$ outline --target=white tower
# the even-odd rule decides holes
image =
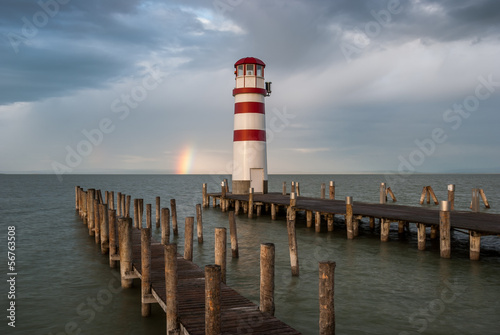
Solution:
[[[255,193],[267,193],[268,187],[267,160],[265,114],[265,97],[271,94],[271,82],[264,82],[264,73],[265,63],[258,58],[246,57],[235,62],[236,74],[235,87],[232,94],[235,98],[234,123],[232,190],[232,194],[247,194],[251,186]]]

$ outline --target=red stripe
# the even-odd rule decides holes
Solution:
[[[245,88],[237,88],[233,89],[233,96],[244,93],[256,93],[264,95],[267,95],[267,91],[265,89],[248,87],[243,87]]]
[[[234,142],[239,141],[266,141],[266,131],[264,130],[250,129],[246,129],[242,130],[234,130],[234,135],[233,140]]]
[[[243,102],[239,103],[235,103],[235,114],[244,113],[256,113],[265,114],[265,105],[264,103],[256,102]]]

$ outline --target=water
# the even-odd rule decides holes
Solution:
[[[237,219],[239,237],[240,259],[228,259],[227,283],[257,304],[259,296],[259,243],[274,242],[276,247],[276,316],[306,334],[318,334],[318,260],[336,260],[335,293],[337,334],[498,334],[500,330],[500,242],[497,237],[482,237],[481,262],[468,261],[468,237],[457,232],[453,234],[452,259],[444,260],[439,257],[439,241],[428,242],[427,251],[418,251],[415,231],[403,241],[392,228],[389,243],[381,243],[377,232],[370,232],[366,224],[361,226],[359,238],[347,241],[344,223],[337,219],[334,233],[318,233],[306,227],[304,215],[298,215],[297,229],[300,269],[300,277],[293,279],[290,275],[286,225],[283,215],[275,222],[268,215],[250,220],[241,215]],[[211,192],[219,191],[221,179],[229,176],[125,175],[67,175],[61,183],[53,175],[0,175],[0,215],[4,279],[2,283],[4,319],[0,334],[165,334],[164,314],[158,306],[153,306],[152,317],[142,318],[140,314],[140,287],[122,291],[119,287],[118,271],[109,267],[107,258],[102,255],[74,210],[74,186],[119,191],[153,204],[157,195],[161,197],[163,206],[168,205],[170,197],[176,199],[181,224],[185,216],[194,216],[196,204],[201,202],[201,185],[206,181]],[[379,183],[387,181],[398,199],[398,204],[417,205],[423,185],[432,185],[439,200],[446,199],[446,184],[456,183],[456,209],[467,210],[470,200],[470,190],[474,187],[484,188],[492,208],[483,212],[500,213],[500,175],[413,175],[399,181],[382,175],[272,175],[269,182],[271,191],[281,191],[283,181],[300,181],[301,195],[320,196],[320,184],[335,180],[337,200],[352,195],[355,201],[378,202]],[[194,244],[194,261],[200,266],[213,263],[214,227],[228,225],[227,213],[210,208],[203,211],[205,244]],[[7,326],[8,291],[6,259],[8,226],[16,226],[16,329]],[[183,236],[180,228],[180,236],[175,240],[183,250]],[[247,331],[257,320],[242,320],[248,324]],[[154,231],[154,236],[159,240],[159,231]]]

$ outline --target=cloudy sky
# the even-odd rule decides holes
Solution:
[[[273,93],[266,101],[269,173],[333,173],[375,171],[422,172],[500,172],[500,2],[495,0],[400,0],[362,1],[342,0],[178,0],[163,1],[115,0],[2,0],[0,21],[0,172],[18,172],[43,171],[53,173],[113,172],[120,170],[174,173],[229,173],[232,155],[234,63],[242,57],[255,56],[266,62],[266,81],[273,81]]]

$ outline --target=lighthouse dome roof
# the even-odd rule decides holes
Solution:
[[[261,60],[257,58],[253,57],[245,57],[243,58],[242,58],[235,63],[235,67],[241,64],[256,64],[261,65],[265,67],[266,66],[264,62]]]

